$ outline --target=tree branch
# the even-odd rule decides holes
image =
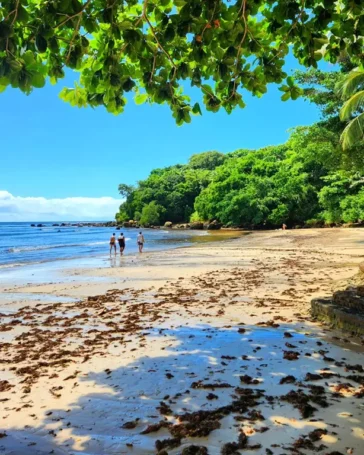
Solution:
[[[242,17],[244,24],[244,31],[243,36],[239,44],[237,52],[237,56],[235,73],[234,82],[232,93],[228,99],[229,100],[235,95],[238,75],[237,74],[239,65],[240,53],[248,32],[248,28],[246,16],[246,1],[248,0],[243,0],[242,6],[241,7],[239,11],[239,15],[242,10]]]
[[[219,0],[216,0],[215,5],[214,3],[214,8],[209,22],[207,22],[204,28],[201,33],[201,41],[203,37],[203,36],[205,32],[208,27],[208,25],[211,25],[211,23],[214,17],[217,6],[217,5],[219,2]]]
[[[168,52],[169,51],[166,51],[160,42],[150,21],[146,14],[144,17],[144,18],[148,24],[153,35],[156,41],[158,46],[160,49],[167,57],[174,69],[174,73],[176,72],[177,68],[172,58]]]
[[[75,29],[69,44],[69,48],[66,59],[67,64],[68,62],[72,48],[73,44],[73,42],[75,38],[79,31],[80,27],[80,25],[82,17],[80,16],[78,20],[77,25]]]

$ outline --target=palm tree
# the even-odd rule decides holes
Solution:
[[[364,139],[364,70],[359,68],[357,68],[349,73],[341,85],[340,90],[343,98],[347,99],[340,111],[340,119],[343,121],[349,121],[341,136],[342,149],[346,150]]]

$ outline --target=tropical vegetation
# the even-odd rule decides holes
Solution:
[[[349,55],[354,63],[359,64],[363,56],[364,14],[362,0],[205,0],[2,0],[0,4],[0,92],[10,86],[29,94],[32,90],[45,85],[48,76],[53,84],[65,77],[68,69],[78,71],[81,77],[74,87],[62,89],[61,98],[76,107],[103,106],[110,112],[117,114],[123,111],[130,92],[134,94],[135,102],[139,104],[146,102],[169,105],[177,124],[191,121],[191,115],[201,114],[200,99],[208,110],[214,112],[224,108],[229,114],[236,106],[245,107],[242,95],[244,89],[259,97],[267,91],[267,83],[279,84],[283,100],[296,99],[302,92],[292,77],[286,75],[284,65],[289,54],[293,55],[302,66],[316,68],[321,58],[334,64],[343,53]],[[192,100],[183,90],[188,85],[196,87],[196,99]]]
[[[119,221],[135,219],[146,225],[161,224],[167,221],[178,223],[185,221],[208,221],[215,220],[227,226],[266,227],[275,227],[284,223],[290,226],[298,225],[303,226],[359,221],[364,220],[364,166],[362,137],[357,138],[345,152],[341,148],[341,138],[349,128],[340,119],[340,113],[347,108],[341,96],[350,88],[348,72],[353,68],[346,60],[339,72],[326,72],[315,70],[295,73],[295,78],[303,88],[303,96],[321,109],[322,117],[320,121],[310,126],[294,128],[285,144],[254,150],[241,149],[224,155],[215,151],[193,155],[187,164],[153,170],[148,178],[139,182],[136,187],[119,186],[122,193],[126,198],[117,215]],[[359,104],[355,107],[354,114],[359,110]]]
[[[364,139],[364,70],[357,68],[347,75],[340,87],[341,92],[344,99],[348,98],[340,112],[340,118],[344,121],[349,121],[341,136],[341,142],[344,150],[348,149]]]

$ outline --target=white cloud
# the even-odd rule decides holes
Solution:
[[[54,199],[49,199],[42,197],[28,197],[14,196],[7,191],[0,191],[0,221],[73,221],[96,220],[113,220],[116,213],[122,200],[109,197],[89,198],[91,197],[74,197]]]

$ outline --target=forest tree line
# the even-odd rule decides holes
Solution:
[[[339,119],[344,100],[337,88],[346,76],[347,70],[343,64],[340,72],[323,72],[319,70],[311,70],[307,72],[296,72],[295,78],[304,88],[304,96],[308,101],[316,104],[321,111],[321,120],[309,126],[296,127],[285,144],[267,147],[257,150],[242,149],[225,154],[214,151],[193,155],[187,164],[152,170],[147,179],[138,182],[135,187],[123,184],[119,186],[120,194],[126,198],[116,216],[117,221],[137,220],[141,225],[160,225],[170,221],[174,223],[217,220],[226,226],[257,227],[276,227],[284,223],[290,226],[299,225],[312,225],[355,222],[364,220],[364,146],[361,140],[344,152],[339,139],[347,125]]]

